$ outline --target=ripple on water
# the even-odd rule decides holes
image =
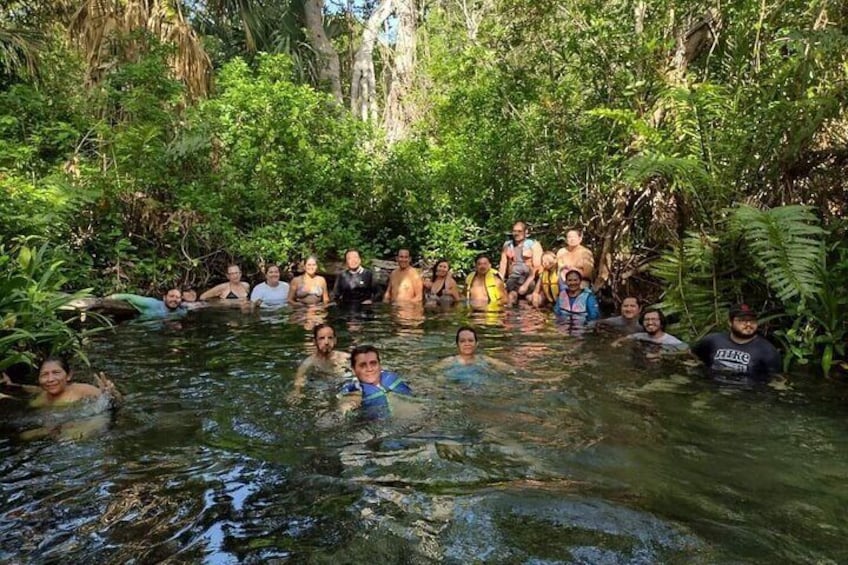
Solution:
[[[547,316],[521,308],[501,314],[444,311],[431,315],[375,307],[365,312],[278,311],[253,314],[227,310],[192,313],[177,324],[126,324],[92,343],[92,366],[107,371],[126,395],[126,404],[107,429],[82,440],[22,442],[17,433],[45,416],[4,413],[0,447],[0,561],[46,562],[211,563],[319,562],[394,563],[616,563],[848,562],[844,541],[848,439],[843,402],[835,394],[798,382],[789,391],[728,390],[706,383],[685,367],[647,362],[628,351],[610,349],[605,337],[560,334]],[[332,380],[310,382],[300,396],[291,393],[297,363],[310,351],[310,328],[325,318],[336,326],[340,347],[367,342],[381,346],[384,367],[399,371],[417,392],[417,399],[397,402],[388,422],[364,422],[339,416]],[[476,374],[471,381],[433,372],[436,362],[453,352],[456,326],[470,321],[478,325],[483,350],[514,368],[510,374]]]

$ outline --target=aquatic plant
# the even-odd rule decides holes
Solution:
[[[69,294],[62,291],[67,280],[63,273],[63,262],[54,248],[47,244],[35,247],[26,241],[8,247],[0,245],[0,369],[6,369],[12,365],[21,363],[34,367],[39,359],[49,354],[72,354],[85,361],[84,338],[99,328],[94,326],[83,328],[81,324],[84,315],[69,307],[72,302],[90,296],[90,288]],[[94,316],[100,328],[107,326],[102,317]]]

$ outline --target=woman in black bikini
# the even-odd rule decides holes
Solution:
[[[204,301],[212,299],[240,301],[244,301],[248,299],[250,287],[249,283],[241,281],[241,271],[239,265],[229,265],[227,269],[227,282],[219,284],[201,294],[199,300]]]
[[[425,298],[425,302],[444,302],[449,303],[458,302],[460,298],[457,284],[450,272],[450,264],[446,259],[441,259],[433,265],[431,280],[424,280]]]

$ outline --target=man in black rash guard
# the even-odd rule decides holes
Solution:
[[[715,333],[708,335],[693,346],[692,351],[706,366],[713,373],[719,375],[732,375],[757,381],[765,382],[781,373],[781,356],[775,347],[757,332],[758,325],[756,312],[746,303],[731,307],[729,317],[730,333]]]
[[[372,272],[362,267],[359,253],[355,248],[347,251],[345,255],[346,269],[341,272],[336,279],[332,294],[335,301],[341,304],[371,304],[378,290],[374,284]]]

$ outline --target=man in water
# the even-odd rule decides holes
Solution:
[[[182,292],[176,288],[172,288],[163,296],[162,300],[133,294],[120,293],[108,296],[107,299],[127,302],[140,312],[142,318],[159,318],[174,314],[181,315],[187,311],[182,304]]]
[[[469,302],[472,306],[503,305],[507,303],[507,292],[503,281],[499,274],[491,266],[491,262],[487,254],[479,254],[475,260],[475,271],[466,278],[466,291]]]
[[[622,302],[620,308],[620,315],[597,321],[596,326],[597,329],[610,330],[627,335],[645,331],[643,327],[639,322],[641,307],[637,298],[632,296],[626,296]]]
[[[334,300],[341,304],[367,305],[372,303],[378,291],[373,282],[373,275],[371,271],[364,268],[358,250],[350,249],[345,254],[346,269],[341,272],[336,279],[332,294]]]
[[[336,332],[330,324],[317,324],[312,330],[312,342],[315,346],[315,352],[300,363],[294,376],[293,388],[289,401],[298,401],[306,384],[306,374],[317,373],[324,375],[341,377],[344,373],[347,365],[348,355],[343,351],[336,351]]]
[[[594,260],[592,252],[587,248],[582,245],[582,231],[577,229],[569,229],[566,234],[566,246],[558,250],[556,255],[558,267],[561,273],[563,269],[572,270],[577,270],[582,276],[584,281],[590,281],[592,277],[594,268]]]
[[[306,375],[310,372],[318,372],[333,375],[343,375],[348,359],[348,353],[336,351],[335,347],[337,342],[334,328],[328,324],[322,323],[313,327],[313,341],[315,348],[315,352],[302,361],[296,372],[294,383],[295,392],[299,392],[306,382]]]
[[[390,412],[389,394],[397,394],[407,396],[412,396],[412,390],[396,373],[382,369],[379,352],[373,345],[360,345],[352,349],[350,356],[350,363],[356,378],[355,382],[348,383],[342,388],[341,393],[348,395],[359,393],[361,401],[359,405],[367,419],[379,419],[388,416]]]
[[[665,317],[660,309],[650,308],[642,315],[641,324],[644,328],[644,332],[637,332],[626,336],[626,339],[633,340],[645,343],[659,346],[660,352],[665,352],[684,351],[688,350],[688,345],[674,336],[667,334],[664,330],[666,322]]]
[[[712,373],[739,376],[757,381],[767,381],[781,373],[781,356],[775,347],[757,332],[758,326],[757,313],[747,304],[734,305],[729,312],[730,333],[712,333],[696,343],[692,348],[692,353],[705,364]]]
[[[508,304],[513,305],[522,297],[526,297],[531,294],[536,273],[541,267],[543,250],[541,244],[527,237],[528,230],[524,221],[517,221],[512,228],[512,238],[504,243],[499,264],[498,273],[501,278],[506,281],[505,286],[508,293]]]
[[[396,259],[399,267],[391,273],[389,280],[388,287],[382,300],[387,303],[422,303],[423,299],[423,281],[417,270],[411,266],[411,255],[409,249],[399,249]]]

